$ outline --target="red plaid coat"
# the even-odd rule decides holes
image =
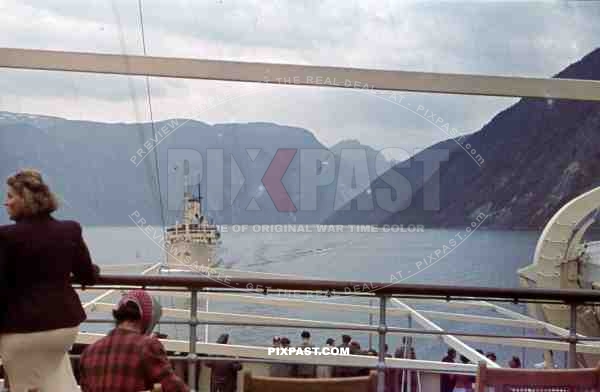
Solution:
[[[152,389],[153,384],[161,383],[164,392],[188,392],[189,388],[182,380],[175,375],[162,345],[158,339],[140,334],[136,332],[115,327],[108,335],[85,349],[80,360],[80,384],[83,392],[136,392]]]

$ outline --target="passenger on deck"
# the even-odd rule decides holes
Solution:
[[[377,351],[373,349],[369,350],[362,350],[359,341],[351,341],[350,346],[350,355],[377,356]],[[368,376],[370,372],[370,368],[362,368],[355,367],[347,369],[349,374],[347,376],[351,377],[364,376]]]
[[[312,378],[316,377],[316,365],[300,364],[296,368],[296,376],[300,378]],[[314,347],[310,341],[311,337],[310,333],[306,330],[301,333],[302,344],[301,342],[300,348],[310,348]],[[311,357],[306,357],[307,359]]]
[[[305,330],[306,331],[302,331],[301,336],[302,344],[301,342],[301,347],[313,347],[312,343],[311,342],[311,337],[310,332]]]
[[[352,339],[350,335],[345,334],[343,335],[342,336],[342,344],[338,347],[341,348],[345,348],[350,346],[350,341],[351,343]]]
[[[520,368],[522,367],[520,359],[518,356],[513,356],[509,362],[508,364],[510,368]]]
[[[357,341],[354,340],[350,342],[349,346],[350,350],[350,354],[355,355],[361,355],[362,353],[360,343]]]
[[[454,388],[456,381],[456,376],[451,374],[442,374],[440,384],[440,392],[452,392]],[[442,362],[454,363],[456,356],[456,351],[452,348],[447,349],[447,354],[442,360]]]
[[[347,335],[342,335],[342,339],[343,343],[339,347],[340,349],[345,348],[349,348],[349,354],[354,355],[361,355],[360,344],[357,342],[352,340],[351,336]],[[360,368],[352,367],[335,367],[333,371],[333,377],[352,377],[357,376],[360,372]]]
[[[281,337],[279,336],[274,336],[272,340],[272,347],[281,347]]]
[[[493,352],[488,352],[487,354],[486,352],[486,357],[492,361],[495,362],[497,362],[497,358],[495,353]]]
[[[317,378],[329,378],[333,376],[333,370],[334,370],[332,366],[317,366]],[[335,340],[332,338],[328,338],[326,341],[326,347],[330,349],[335,347]]]
[[[273,363],[270,368],[270,377],[295,377],[295,367],[293,364],[281,363]],[[290,340],[286,337],[282,337],[280,341],[282,348],[286,348],[290,346]]]
[[[349,372],[351,372],[351,368],[343,367],[334,367],[332,372],[332,376],[335,377],[347,377]],[[338,346],[339,349],[345,348],[349,348],[350,347],[350,343],[352,340],[351,336],[343,333],[342,338],[342,342],[343,343]]]
[[[456,375],[456,384],[455,382],[454,392],[473,392],[473,385],[476,381],[476,377],[468,375]],[[464,364],[470,363],[469,359],[462,355],[460,355],[460,361]]]
[[[80,364],[80,384],[83,392],[137,392],[151,389],[155,383],[161,383],[163,392],[172,392],[189,391],[188,387],[180,378],[176,376],[160,341],[150,334],[161,316],[161,306],[145,290],[133,290],[124,295],[113,312],[113,316],[116,321],[116,328],[110,331],[108,335],[86,348],[81,357]]]
[[[0,247],[5,258],[2,274],[5,281],[3,288],[5,298],[3,310],[0,314],[0,355],[10,382],[11,390],[19,392],[35,388],[48,392],[69,392],[78,390],[68,355],[68,351],[75,342],[81,322],[87,318],[79,298],[71,283],[71,274],[81,284],[90,285],[95,282],[99,269],[92,263],[88,249],[83,239],[79,222],[55,219],[52,214],[58,207],[57,199],[44,181],[40,172],[32,169],[24,169],[6,179],[7,191],[4,204],[8,217],[16,223],[0,226]]]
[[[239,361],[208,361],[204,364],[211,369],[211,379],[210,392],[233,392],[237,391],[237,372],[243,368]],[[217,341],[218,344],[228,344],[229,336],[227,333],[220,335]]]
[[[346,376],[351,377],[368,376],[370,369],[366,368],[351,367],[347,369],[348,374]],[[367,351],[362,351],[359,341],[351,341],[350,346],[350,355],[369,355]]]

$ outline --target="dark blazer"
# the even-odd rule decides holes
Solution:
[[[211,369],[211,373],[210,392],[233,392],[237,391],[237,372],[242,369],[242,365],[236,361],[205,361],[205,366]]]
[[[6,291],[9,283],[7,275],[8,267],[8,262],[7,258],[5,254],[5,249],[0,245],[0,316],[5,313],[6,309],[5,308],[7,302],[7,298]]]
[[[71,273],[79,283],[90,285],[94,284],[100,268],[92,264],[88,249],[83,240],[81,226],[76,221],[59,221],[48,215],[41,215],[20,220],[15,224],[0,226],[0,245],[3,255],[7,286],[1,293],[4,297],[4,310],[0,315],[0,333],[20,333],[35,332],[76,326],[86,319],[79,297],[71,285]]]

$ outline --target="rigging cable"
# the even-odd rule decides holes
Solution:
[[[153,151],[155,163],[156,183],[158,190],[158,196],[160,208],[160,214],[163,232],[165,234],[166,226],[164,212],[164,207],[161,189],[158,152],[158,147],[154,146]],[[146,91],[148,104],[151,123],[151,128],[154,141],[157,140],[156,131],[154,121],[150,84],[148,75],[145,76]],[[145,35],[143,19],[142,4],[142,0],[138,0],[139,19],[142,39],[143,55],[147,57],[147,52],[145,40]]]
[[[143,121],[140,108],[138,104],[138,99],[133,79],[131,76],[126,76],[127,83],[135,117],[135,123],[137,130],[139,144],[142,145],[145,143],[146,139],[144,128],[142,123]],[[118,35],[120,47],[120,51],[123,56],[127,68],[130,68],[130,60],[127,54],[127,51],[124,32],[118,8],[114,0],[111,3],[112,9],[116,22],[118,30]],[[152,172],[153,171],[151,160],[144,160],[144,171],[147,177],[148,185],[152,194],[154,194],[155,181]]]
[[[163,238],[166,238],[166,230],[165,213],[161,189],[160,176],[158,151],[158,147],[156,145],[153,149],[153,153],[155,162],[156,184],[158,191],[158,197],[160,208],[160,214],[163,234]],[[158,140],[156,135],[156,131],[154,121],[150,83],[148,74],[145,78],[146,91],[150,117],[152,134],[154,140]],[[145,40],[145,34],[143,18],[143,13],[142,0],[138,0],[138,4],[139,18],[142,42],[143,55],[147,57],[147,52]],[[175,336],[178,336],[178,329],[176,324],[175,327]],[[161,327],[159,322],[158,327],[158,332],[161,333]],[[162,305],[161,297],[158,298],[160,304]],[[168,259],[168,254],[164,256]],[[172,297],[171,299],[172,303],[174,301]],[[168,249],[164,251],[168,253]]]

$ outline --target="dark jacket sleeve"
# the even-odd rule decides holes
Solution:
[[[72,271],[76,281],[84,285],[93,285],[96,281],[100,271],[99,267],[92,263],[89,251],[82,235],[82,229],[79,223],[75,222],[77,232],[75,234],[75,256],[73,262]]]
[[[7,297],[7,287],[9,282],[8,273],[8,261],[9,263],[7,252],[5,247],[0,238],[0,315],[4,310],[4,306],[6,305]]]

